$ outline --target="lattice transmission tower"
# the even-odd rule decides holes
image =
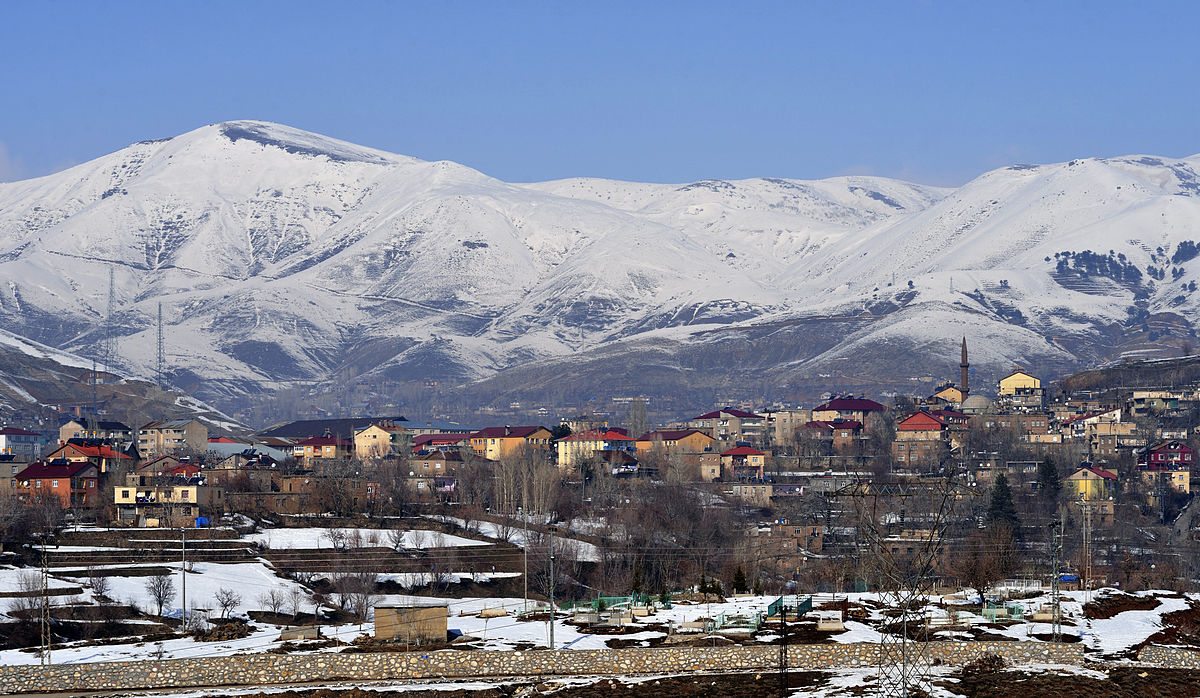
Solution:
[[[164,329],[163,322],[162,303],[160,302],[157,307],[157,330],[156,361],[155,370],[156,382],[160,388],[165,388],[164,381],[165,361],[164,338]]]
[[[906,697],[928,695],[931,688],[929,676],[932,663],[928,642],[914,640],[913,636],[926,631],[926,604],[935,582],[936,563],[943,552],[943,542],[946,529],[953,519],[956,506],[961,499],[974,494],[971,490],[956,484],[951,477],[914,484],[902,484],[861,480],[842,489],[836,495],[850,498],[854,502],[860,534],[857,544],[859,558],[869,581],[873,581],[891,622],[880,633],[878,657],[878,695]]]

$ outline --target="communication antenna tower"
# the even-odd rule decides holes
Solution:
[[[156,381],[160,388],[164,387],[164,383],[163,378],[165,366],[164,333],[162,306],[160,301],[157,310],[157,342],[156,365]]]
[[[92,413],[93,419],[98,420],[98,407],[97,384],[98,377],[96,360],[94,357],[92,360],[91,382],[92,394]]]
[[[114,270],[110,266],[109,273],[109,284],[107,306],[104,324],[104,330],[102,354],[102,360],[105,370],[111,372],[116,353],[114,323],[114,318],[116,305],[115,296],[115,277]]]

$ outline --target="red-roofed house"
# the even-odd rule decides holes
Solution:
[[[766,453],[747,446],[739,446],[725,451],[720,454],[723,473],[730,475],[734,480],[765,480]]]
[[[513,427],[505,426],[485,428],[471,434],[469,438],[469,444],[476,455],[491,460],[498,460],[515,452],[522,447],[548,454],[552,435],[549,429],[541,426],[521,426]]]
[[[1156,491],[1160,485],[1184,494],[1190,493],[1190,472],[1196,458],[1195,450],[1177,440],[1168,440],[1138,450],[1137,469],[1142,473],[1142,480],[1147,489],[1151,493],[1150,498],[1155,507],[1158,502]]]
[[[76,443],[66,443],[46,455],[45,460],[49,462],[62,459],[72,462],[89,462],[96,466],[100,473],[106,473],[117,464],[132,465],[134,460],[131,456],[108,445],[87,445]]]
[[[1071,500],[1082,499],[1090,501],[1111,499],[1115,495],[1118,481],[1117,475],[1107,470],[1089,464],[1085,464],[1064,480]]]
[[[427,433],[414,436],[412,443],[412,449],[413,453],[436,450],[455,450],[466,445],[471,435],[467,433]]]
[[[610,429],[585,431],[557,440],[557,463],[560,470],[576,468],[584,461],[595,457],[598,452],[615,450],[631,452],[636,452],[636,440],[618,431]]]
[[[1160,442],[1138,450],[1137,467],[1141,470],[1190,470],[1195,460],[1195,450],[1178,440]]]
[[[923,411],[917,411],[907,416],[897,424],[895,439],[892,446],[893,459],[898,466],[905,467],[938,465],[950,452],[950,430],[947,421],[938,415]]]
[[[697,416],[689,422],[689,427],[703,432],[717,440],[727,442],[748,441],[765,444],[767,436],[767,420],[765,416],[731,408],[725,408]]]
[[[32,463],[13,478],[11,490],[16,497],[25,503],[32,503],[49,496],[57,497],[65,508],[90,506],[99,502],[98,488],[99,470],[94,464],[85,460],[78,461],[60,461],[56,463],[38,462]]]

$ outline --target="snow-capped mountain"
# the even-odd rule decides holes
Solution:
[[[1200,159],[1133,157],[1001,169],[952,191],[875,177],[843,177],[813,182],[767,179],[666,185],[578,179],[528,184],[506,183],[454,163],[420,161],[269,123],[243,121],[211,125],[171,139],[143,142],[55,175],[0,186],[0,314],[7,330],[86,357],[96,355],[107,311],[112,270],[119,371],[150,376],[155,365],[158,306],[162,303],[167,364],[174,383],[216,402],[288,384],[470,382],[478,395],[564,389],[560,376],[575,375],[579,393],[652,385],[669,394],[672,381],[723,390],[737,385],[876,378],[882,387],[956,363],[956,337],[968,336],[974,364],[996,373],[1015,363],[1057,369],[1115,357],[1126,351],[1164,351],[1164,330],[1180,341],[1192,331],[1195,241],[1200,239]]]

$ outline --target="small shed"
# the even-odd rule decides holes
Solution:
[[[448,636],[448,603],[428,603],[426,604],[382,604],[375,607],[375,639],[400,641],[416,645],[446,643]]]

